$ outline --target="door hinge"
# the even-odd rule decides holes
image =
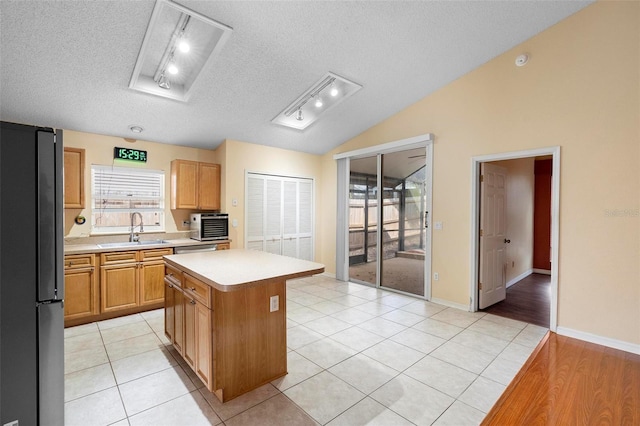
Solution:
[[[483,231],[481,228],[480,231],[479,235],[482,237],[483,235]]]
[[[484,175],[480,175],[480,182],[483,182],[484,180]]]
[[[479,283],[478,288],[480,290],[482,290],[482,283]]]

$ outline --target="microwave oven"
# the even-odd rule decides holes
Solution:
[[[190,233],[191,240],[192,239],[200,241],[221,240],[227,240],[229,236],[228,221],[228,214],[224,213],[195,213],[191,214]]]

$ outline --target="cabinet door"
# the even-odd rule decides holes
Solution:
[[[175,336],[175,300],[173,288],[173,284],[165,282],[165,301],[164,314],[165,332],[165,336],[173,343]]]
[[[211,310],[202,304],[197,302],[194,306],[195,310],[195,337],[196,341],[195,368],[196,373],[204,383],[208,389],[211,389],[213,360],[212,359],[212,343],[213,331],[211,320]]]
[[[185,294],[184,301],[184,328],[185,332],[184,337],[184,352],[183,356],[186,362],[195,370],[196,348],[196,335],[195,331],[196,313],[196,308],[197,302],[187,294]]]
[[[101,312],[109,312],[123,309],[136,307],[139,303],[138,268],[138,263],[132,264],[101,266]]]
[[[74,148],[64,148],[64,208],[84,208],[84,156],[85,150]]]
[[[65,320],[75,319],[98,314],[99,313],[98,300],[98,294],[95,277],[95,272],[93,267],[65,271],[65,292],[64,315]]]
[[[174,285],[173,290],[174,330],[173,344],[177,351],[182,355],[184,355],[185,332],[184,325],[184,293]]]
[[[141,263],[139,273],[140,301],[141,306],[162,302],[164,298],[164,279],[165,269],[163,260],[147,262]]]
[[[183,160],[175,160],[171,162],[171,209],[198,209],[198,162]]]
[[[198,165],[199,176],[198,183],[198,199],[199,209],[204,210],[220,210],[220,164],[200,163]]]

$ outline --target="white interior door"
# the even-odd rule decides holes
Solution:
[[[481,179],[480,190],[481,198],[480,221],[480,259],[479,308],[482,309],[494,304],[506,298],[506,269],[507,265],[506,246],[506,186],[507,172],[506,168],[488,163],[481,163]]]

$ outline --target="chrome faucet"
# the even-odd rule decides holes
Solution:
[[[131,221],[130,240],[128,241],[133,242],[138,242],[139,240],[139,235],[134,235],[134,230],[135,228],[134,223],[134,219],[136,215],[139,217],[139,225],[140,229],[139,232],[144,232],[143,224],[143,220],[142,216],[140,212],[133,212],[130,217]]]

